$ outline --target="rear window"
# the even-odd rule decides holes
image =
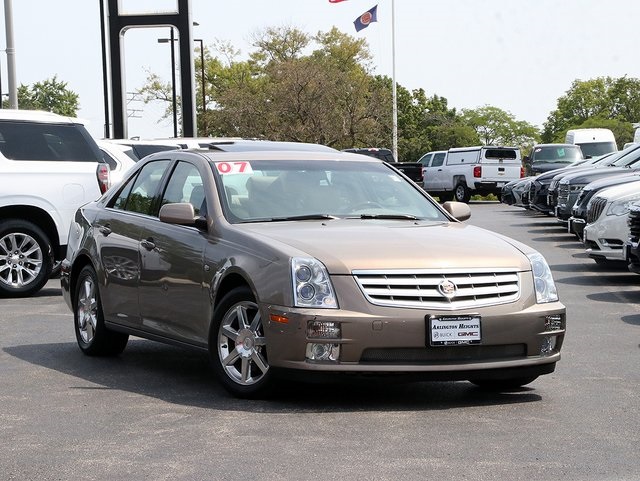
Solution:
[[[60,124],[6,121],[0,121],[0,151],[7,159],[26,161],[64,161],[103,162],[103,156],[97,146],[84,127],[78,124]]]
[[[492,148],[487,150],[486,148],[484,158],[489,159],[516,160],[518,158],[516,149],[500,149]]]

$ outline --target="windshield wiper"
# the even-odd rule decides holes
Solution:
[[[418,220],[417,216],[406,214],[362,214],[358,217],[353,217],[351,218],[370,219],[405,220]]]
[[[314,220],[327,220],[338,219],[338,217],[332,215],[326,214],[307,214],[305,215],[291,216],[283,217],[279,217],[260,219],[254,220],[257,222],[274,222],[291,221]]]

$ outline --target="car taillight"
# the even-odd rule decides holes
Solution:
[[[473,170],[473,175],[475,178],[479,178],[482,177],[482,167],[480,166],[475,166]]]
[[[520,178],[524,178],[525,176],[525,168],[522,166],[521,165],[520,172]]]
[[[109,189],[110,185],[110,173],[108,164],[103,163],[99,163],[97,167],[96,172],[98,183],[101,194],[103,194]]]

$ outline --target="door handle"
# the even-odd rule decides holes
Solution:
[[[105,225],[98,228],[99,232],[105,236],[108,236],[112,231],[109,226],[109,224]]]
[[[156,248],[155,243],[154,243],[152,238],[148,238],[141,241],[140,244],[146,249],[150,251]]]

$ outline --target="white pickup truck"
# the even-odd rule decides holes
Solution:
[[[20,297],[32,295],[41,289],[49,278],[55,265],[64,258],[71,221],[78,207],[97,198],[108,189],[110,181],[109,167],[94,140],[78,120],[46,112],[22,110],[0,110],[0,297]]]
[[[513,180],[524,177],[524,172],[519,148],[511,147],[484,146],[452,148],[447,151],[445,156],[433,155],[427,165],[423,165],[423,182],[424,190],[431,194],[439,197],[441,201],[454,199],[460,202],[468,202],[473,194],[486,195],[492,193],[499,197],[503,185]]]

